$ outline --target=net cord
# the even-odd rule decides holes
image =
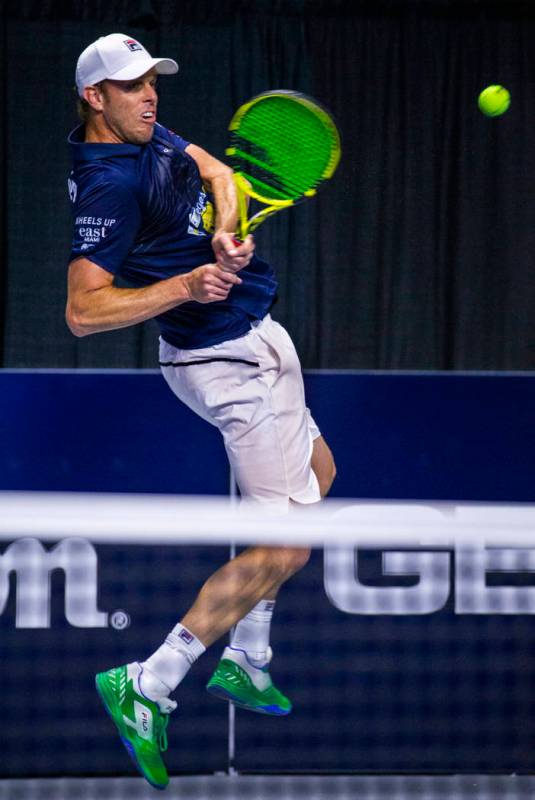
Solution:
[[[0,541],[30,536],[54,540],[76,536],[84,537],[96,543],[227,545],[275,544],[301,546],[425,546],[448,547],[483,542],[489,545],[520,547],[535,547],[535,505],[494,503],[363,501],[351,499],[330,500],[279,516],[261,513],[266,507],[247,503],[233,504],[226,498],[155,495],[0,492]]]

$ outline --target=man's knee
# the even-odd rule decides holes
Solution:
[[[311,548],[284,548],[284,560],[286,568],[286,571],[290,576],[302,569],[308,563],[311,553]]]
[[[274,580],[285,580],[303,568],[308,562],[310,558],[311,552],[310,548],[277,547],[267,549],[265,553],[266,566],[273,574]]]

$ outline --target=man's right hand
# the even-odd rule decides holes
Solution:
[[[197,268],[182,276],[183,281],[191,300],[201,303],[209,303],[224,300],[226,299],[233,285],[237,285],[242,283],[242,279],[232,272],[225,271],[216,264],[208,264]]]

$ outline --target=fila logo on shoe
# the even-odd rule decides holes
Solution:
[[[146,706],[138,701],[134,700],[134,708],[135,722],[123,714],[123,719],[126,724],[134,729],[141,738],[149,740],[152,739],[153,733],[153,716],[151,710]]]

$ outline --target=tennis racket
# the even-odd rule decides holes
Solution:
[[[226,152],[233,170],[238,191],[239,213],[239,226],[236,238],[241,241],[268,217],[280,210],[294,205],[315,195],[321,183],[332,176],[340,160],[341,151],[339,134],[331,116],[317,101],[300,93],[284,90],[274,90],[256,96],[240,107],[229,124],[230,144]],[[248,219],[249,197],[267,206]]]

